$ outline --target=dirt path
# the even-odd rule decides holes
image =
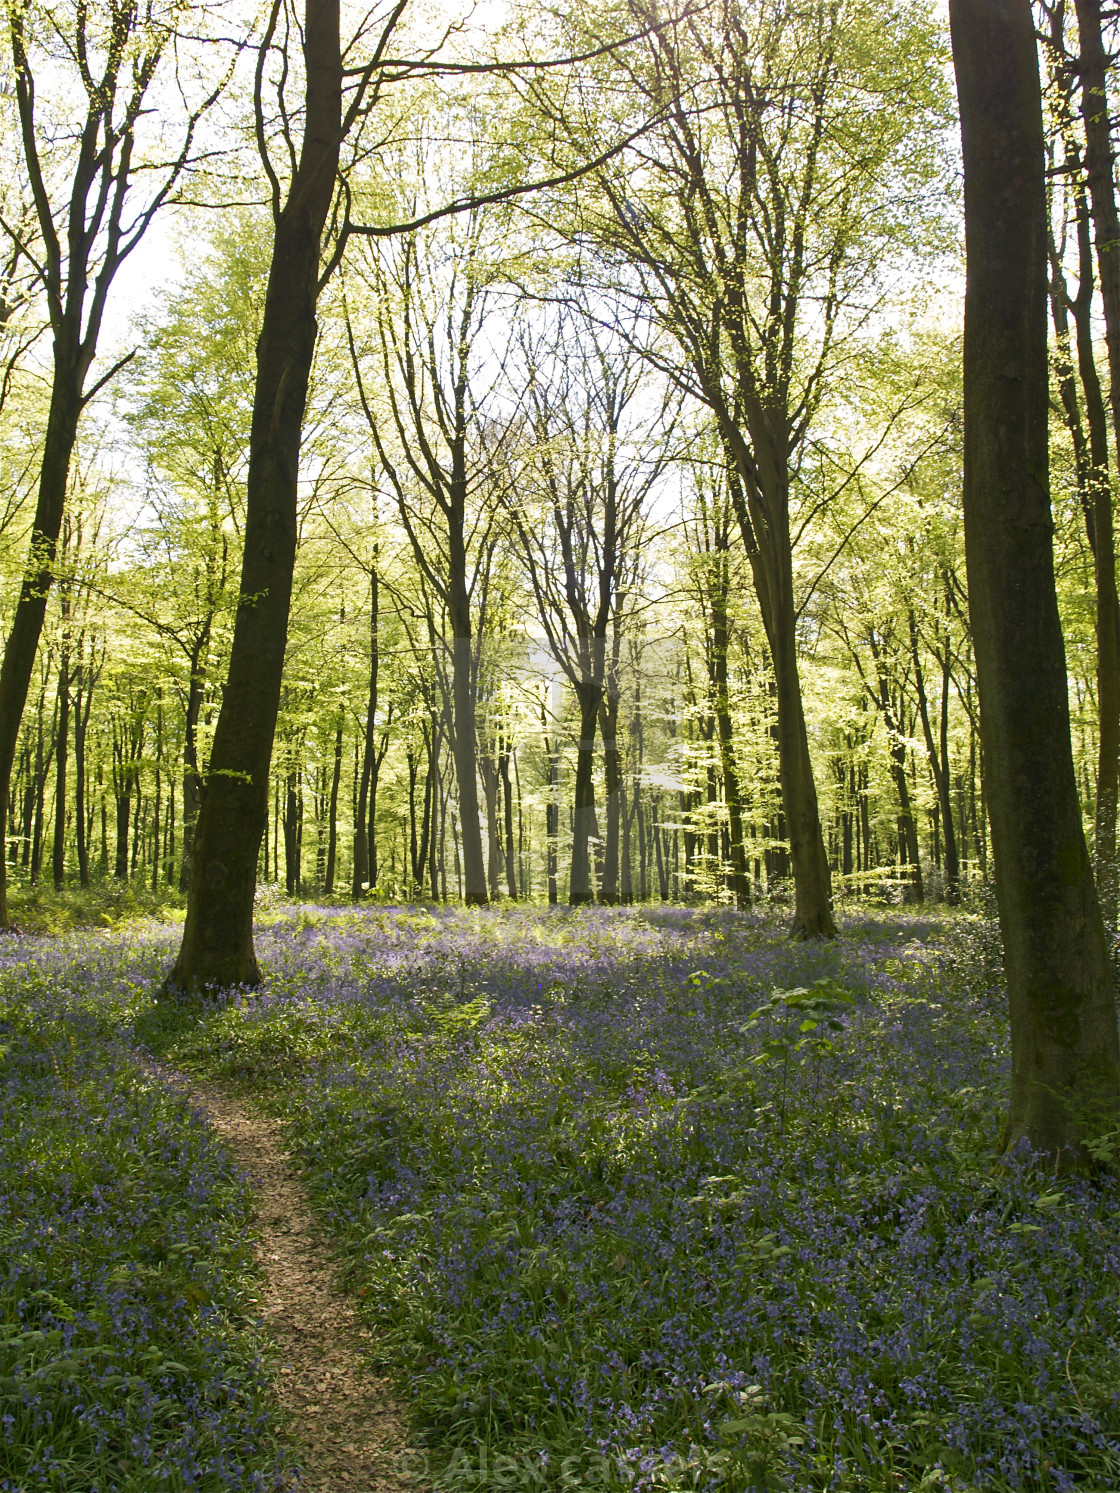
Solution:
[[[421,1459],[409,1455],[404,1418],[384,1383],[371,1375],[363,1363],[364,1331],[349,1300],[341,1292],[336,1261],[310,1210],[298,1168],[285,1150],[279,1123],[258,1113],[216,1085],[185,1077],[181,1087],[206,1115],[240,1167],[247,1173],[256,1199],[261,1262],[267,1275],[261,1313],[279,1351],[278,1399],[293,1418],[304,1493],[417,1493],[418,1484],[407,1476],[407,1468]]]

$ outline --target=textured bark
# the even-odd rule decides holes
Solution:
[[[940,826],[944,839],[943,869],[946,901],[954,906],[959,900],[960,869],[951,791],[951,776],[948,741],[949,658],[947,637],[942,663],[940,714],[940,751],[933,731],[921,662],[916,620],[912,609],[908,617],[916,694],[930,766],[938,799]]]
[[[334,193],[341,134],[341,71],[338,0],[307,0],[304,42],[307,81],[302,150],[283,209],[278,215],[257,359],[247,489],[244,553],[228,678],[216,729],[193,853],[183,942],[167,983],[172,990],[197,991],[209,986],[257,985],[260,975],[253,946],[252,921],[257,859],[266,821],[269,767],[279,703],[297,535],[297,487],[300,440],[317,325],[321,236]]]
[[[376,878],[375,870],[371,873],[370,854],[373,847],[370,829],[370,801],[375,759],[375,732],[379,693],[379,582],[376,562],[369,570],[370,590],[369,656],[368,682],[361,773],[354,823],[354,839],[351,896],[359,901],[367,888],[372,886]]]
[[[1098,878],[1104,906],[1115,917],[1117,897],[1117,818],[1120,789],[1120,606],[1118,602],[1112,492],[1107,477],[1107,457],[1093,460],[1092,494],[1097,611],[1099,740],[1095,834]],[[1110,398],[1114,441],[1120,457],[1120,213],[1117,206],[1107,91],[1107,57],[1103,42],[1100,0],[1076,0],[1080,44],[1081,109],[1086,141],[1085,161],[1096,250],[1110,375]],[[1087,257],[1083,253],[1081,272],[1089,303],[1092,295],[1092,279]],[[1082,341],[1081,365],[1093,359],[1091,334]],[[1087,304],[1081,314],[1083,323],[1089,320],[1090,308]],[[1086,403],[1092,402],[1092,388],[1086,384]]]
[[[324,895],[333,895],[337,852],[337,811],[343,755],[343,722],[340,716],[335,733],[334,750],[328,813],[328,838],[323,883]]]
[[[569,887],[569,904],[574,906],[594,902],[589,845],[589,839],[595,832],[596,820],[593,772],[596,728],[602,693],[601,686],[585,682],[576,686],[580,720],[580,735],[578,745],[574,797],[574,825]]]
[[[70,689],[71,679],[69,643],[67,639],[63,645],[59,666],[56,711],[57,728],[55,753],[56,757],[55,814],[52,860],[53,883],[56,889],[62,889],[65,881],[65,846],[68,745],[71,699]]]
[[[507,739],[503,744],[497,760],[497,771],[502,793],[504,828],[504,857],[506,877],[506,893],[511,901],[517,900],[519,895],[518,876],[518,858],[514,835],[513,788],[510,772],[511,744]]]
[[[1120,1114],[1120,1058],[1113,987],[1104,933],[1080,817],[1069,732],[1067,673],[1054,579],[1048,460],[1047,255],[1043,133],[1037,55],[1029,0],[950,0],[950,20],[960,108],[964,165],[967,263],[964,358],[964,519],[971,619],[976,658],[985,778],[1009,996],[1012,1054],[1011,1101],[1002,1143],[1008,1149],[1024,1139],[1059,1162],[1078,1159],[1086,1136],[1115,1125]]]
[[[54,378],[45,434],[37,503],[26,566],[0,669],[0,825],[7,822],[12,768],[50,590],[54,577],[54,563],[62,521],[69,470],[82,406],[81,387],[85,371],[79,352],[77,327],[67,322],[55,333]],[[0,854],[0,927],[10,927],[6,893],[6,858]]]
[[[724,412],[723,435],[735,468],[730,481],[732,499],[750,564],[772,662],[782,809],[793,871],[795,906],[790,933],[795,940],[835,937],[830,869],[821,828],[798,667],[788,486],[789,437],[770,427],[781,423],[775,412],[757,411],[759,426],[750,445]],[[767,460],[755,458],[765,450]]]
[[[558,884],[559,796],[560,782],[559,744],[557,738],[549,735],[546,708],[542,702],[541,717],[543,743],[546,765],[546,865],[547,896],[549,905],[556,905],[558,898]]]
[[[600,722],[603,743],[606,832],[600,900],[605,905],[616,905],[619,901],[619,850],[622,758],[617,739],[617,727],[619,704],[617,689],[612,687],[605,695],[600,708]]]
[[[718,553],[718,572],[708,590],[711,631],[711,678],[714,713],[718,735],[725,801],[728,813],[729,845],[732,870],[732,884],[736,905],[742,911],[751,904],[751,882],[743,831],[742,800],[730,705],[728,658],[730,629],[727,608],[728,584],[726,556]]]
[[[202,801],[202,780],[198,758],[198,733],[205,693],[204,661],[209,642],[210,628],[208,621],[190,652],[190,674],[185,715],[182,785],[183,804],[182,851],[178,888],[184,893],[188,890],[195,832]]]
[[[80,886],[89,888],[90,884],[86,796],[86,742],[93,690],[98,672],[93,660],[93,649],[91,645],[89,666],[79,673],[78,689],[74,713],[75,805],[74,809],[76,844]]]

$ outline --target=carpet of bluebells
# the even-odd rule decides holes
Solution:
[[[184,1490],[278,1490],[292,1485],[272,1422],[269,1384],[254,1323],[254,1275],[246,1189],[203,1123],[126,1037],[134,1012],[150,1005],[154,973],[167,957],[132,940],[87,933],[62,940],[7,936],[0,944],[0,1489],[5,1493],[180,1493]]]
[[[775,922],[719,910],[320,910],[277,915],[258,941],[267,983],[192,1018],[155,1011],[137,1022],[142,1037],[178,1061],[242,1082],[286,1119],[320,1205],[346,1245],[352,1280],[389,1365],[409,1388],[435,1482],[447,1487],[612,1485],[617,1487],[824,1490],[1113,1490],[1120,1486],[1120,1236],[1115,1182],[1054,1179],[1025,1155],[994,1161],[1007,1084],[1008,1044],[996,946],[983,918],[850,912],[834,945],[790,945]]]

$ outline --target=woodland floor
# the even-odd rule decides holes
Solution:
[[[363,1362],[368,1338],[340,1284],[338,1266],[326,1236],[313,1217],[297,1164],[284,1148],[279,1122],[262,1115],[221,1085],[183,1077],[182,1088],[204,1114],[248,1180],[256,1206],[259,1257],[265,1280],[261,1314],[277,1351],[277,1397],[292,1423],[293,1449],[301,1467],[301,1490],[312,1493],[415,1493],[416,1486],[400,1469],[408,1455],[404,1413],[384,1381],[371,1375]]]

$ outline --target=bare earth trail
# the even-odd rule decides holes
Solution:
[[[404,1416],[384,1381],[372,1376],[363,1359],[368,1336],[340,1285],[338,1267],[326,1236],[312,1215],[298,1168],[284,1147],[280,1125],[217,1085],[177,1074],[178,1086],[202,1111],[249,1180],[256,1203],[259,1257],[266,1276],[261,1314],[280,1356],[277,1397],[293,1422],[303,1493],[416,1493],[417,1485],[400,1470],[410,1462]]]

